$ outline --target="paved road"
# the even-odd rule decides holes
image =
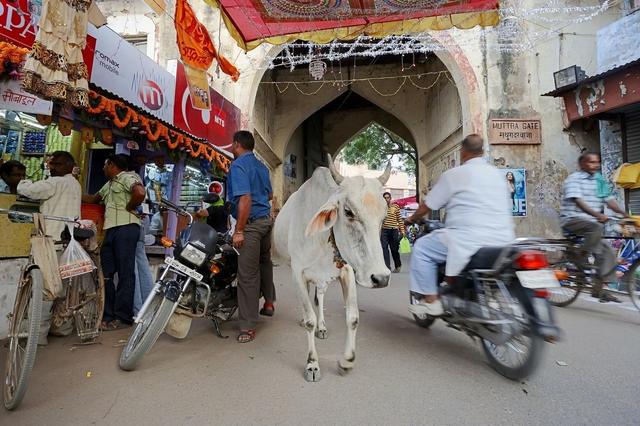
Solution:
[[[305,383],[302,374],[306,356],[306,336],[297,323],[299,312],[287,268],[276,268],[279,302],[276,316],[261,323],[256,342],[243,345],[215,337],[207,321],[194,322],[189,338],[179,341],[163,335],[136,372],[125,373],[118,369],[119,341],[127,337],[127,331],[104,334],[101,344],[73,349],[75,338],[52,339],[49,346],[39,351],[28,393],[18,411],[10,413],[0,409],[0,424],[23,425],[190,424],[382,424],[386,425],[441,424],[471,425],[490,424],[579,424],[640,425],[640,313],[620,307],[581,300],[571,307],[556,311],[566,336],[561,343],[547,346],[539,373],[524,382],[511,382],[494,373],[488,366],[480,348],[466,336],[437,323],[428,331],[417,328],[406,312],[407,273],[396,274],[390,288],[378,290],[358,289],[361,313],[356,368],[345,378],[337,374],[336,361],[341,353],[345,335],[344,315],[341,293],[337,285],[328,292],[326,310],[330,337],[318,345],[324,377],[320,383]],[[231,334],[236,324],[227,323],[224,330]]]

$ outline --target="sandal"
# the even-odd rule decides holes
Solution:
[[[259,311],[260,315],[271,317],[273,316],[275,311],[275,307],[273,303],[271,303],[265,302],[262,309]]]
[[[254,329],[243,329],[245,330],[240,330],[240,331],[237,337],[237,341],[240,343],[246,343],[250,342],[254,340],[256,336],[256,330]]]
[[[101,330],[104,331],[113,331],[130,327],[130,325],[121,321],[117,319],[107,323],[102,322],[104,323],[101,325]]]

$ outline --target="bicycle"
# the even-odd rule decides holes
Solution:
[[[44,289],[43,269],[51,270],[48,265],[37,264],[36,259],[57,258],[57,254],[39,245],[35,248],[32,243],[30,256],[20,275],[13,311],[9,315],[8,354],[5,366],[5,377],[3,393],[5,409],[13,410],[20,404],[26,392],[28,381],[34,366],[41,320]],[[78,336],[82,343],[93,342],[99,334],[104,304],[104,281],[97,249],[88,252],[96,266],[92,273],[64,279],[65,297],[58,304],[58,316],[63,320],[74,319]],[[25,222],[26,218],[33,221],[32,242],[34,237],[45,237],[45,230],[43,224],[44,219],[78,224],[77,219],[28,213],[0,208],[0,213],[9,215],[10,219]],[[73,237],[77,240],[87,240],[93,236],[93,231],[75,228]],[[64,247],[70,240],[70,234],[66,243],[62,241]]]
[[[584,238],[573,234],[566,234],[565,239],[545,240],[543,245],[560,247],[563,254],[554,262],[550,264],[560,282],[561,286],[550,290],[549,300],[554,306],[563,307],[568,306],[577,300],[581,292],[591,292],[600,279],[595,268],[595,257],[590,253],[585,252],[581,247]],[[620,295],[628,294],[635,307],[640,311],[640,244],[636,242],[634,237],[640,236],[640,231],[632,220],[613,220],[621,224],[622,237],[605,237],[605,239],[621,239],[626,241],[619,253],[616,271],[621,275],[622,288],[607,288],[606,291]]]

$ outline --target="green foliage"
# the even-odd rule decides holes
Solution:
[[[392,157],[397,156],[401,163],[403,164],[402,169],[409,174],[415,176],[416,172],[417,158],[415,149],[408,143],[398,136],[392,133],[376,123],[372,123],[356,136],[342,149],[341,154],[344,160],[349,164],[365,164],[370,168],[375,169],[379,169],[385,165]]]

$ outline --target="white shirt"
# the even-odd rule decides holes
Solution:
[[[75,218],[81,216],[81,200],[82,192],[80,184],[72,174],[68,174],[64,176],[50,177],[48,179],[35,182],[28,180],[23,180],[18,184],[17,193],[28,198],[41,201],[40,212],[45,215],[68,217]],[[58,241],[65,226],[64,222],[58,221],[46,220],[46,233]]]
[[[444,207],[446,212],[445,228],[434,232],[448,249],[446,271],[446,276],[457,276],[468,263],[472,255],[481,247],[506,245],[512,242],[515,238],[511,204],[506,178],[498,169],[490,165],[483,158],[473,158],[460,166],[449,170],[442,174],[438,181],[425,198],[425,204],[434,211]]]

